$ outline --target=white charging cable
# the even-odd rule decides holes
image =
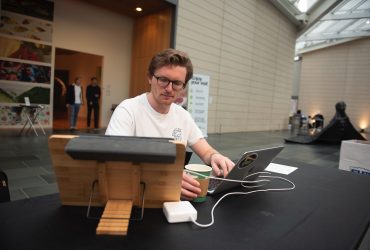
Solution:
[[[234,182],[241,183],[243,187],[249,187],[244,184],[253,183],[266,182],[270,182],[270,180],[264,179],[252,181],[245,180],[255,175],[264,174],[270,174],[270,172],[257,172],[249,175],[243,178],[243,180],[228,179],[220,177],[210,176],[205,175],[192,170],[184,169],[184,173],[185,172],[198,176],[208,179],[206,178],[212,179],[225,181],[230,182]],[[251,187],[256,187],[255,185]],[[260,177],[262,177],[261,175]]]
[[[264,178],[278,179],[282,180],[291,184],[291,187],[285,188],[272,188],[268,189],[254,190],[246,192],[231,192],[224,195],[216,202],[212,208],[211,213],[211,222],[207,224],[202,224],[198,223],[195,219],[191,217],[191,221],[196,225],[204,228],[212,226],[214,223],[214,211],[218,204],[226,197],[232,195],[246,195],[254,193],[263,192],[270,192],[285,191],[289,191],[295,189],[295,184],[291,181],[285,178],[278,176],[258,176]],[[257,183],[263,181],[271,181],[269,180],[243,181],[251,176],[262,173],[267,174],[271,174],[268,172],[260,172],[252,174],[247,176],[242,180],[232,180],[223,178],[215,177],[210,177],[194,172],[198,175],[208,178],[220,179],[226,181],[236,182],[240,182],[243,187],[249,187],[244,185],[246,184],[244,183],[252,183],[250,182]],[[188,172],[192,172],[194,171],[186,170],[184,171]],[[255,186],[253,187],[257,187],[259,186]]]

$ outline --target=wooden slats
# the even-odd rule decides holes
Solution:
[[[96,234],[101,235],[126,235],[128,227],[132,209],[132,204],[133,204],[131,200],[108,200],[107,204],[104,211],[96,230]]]
[[[146,92],[150,91],[150,86],[147,82],[147,72],[148,64],[153,56],[155,54],[164,49],[171,47],[172,9],[168,8],[152,14],[143,16],[135,19],[132,47],[131,73],[130,98]],[[148,43],[149,39],[153,42]]]

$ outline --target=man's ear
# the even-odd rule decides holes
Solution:
[[[153,76],[149,73],[147,73],[147,79],[150,86],[151,84],[151,83]]]

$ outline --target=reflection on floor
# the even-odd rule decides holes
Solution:
[[[70,125],[69,122],[68,117],[64,118],[65,117],[54,117],[53,124],[54,129],[58,130],[69,129]],[[77,124],[77,128],[82,129],[86,129],[87,127],[87,118],[85,117],[78,117]],[[91,125],[93,126],[93,118],[91,121]]]
[[[37,137],[31,133],[27,136],[17,137],[17,130],[1,130],[0,133],[1,138],[0,143],[0,169],[7,173],[9,180],[9,184],[11,195],[11,200],[16,200],[49,194],[57,193],[58,189],[47,145],[48,136],[41,136]],[[284,143],[284,137],[289,136],[289,131],[276,131],[274,132],[248,132],[240,133],[210,134],[208,138],[209,143],[222,153],[228,156],[232,159],[237,159],[244,151],[267,147],[281,145],[286,145],[284,149],[278,156],[276,160],[282,160],[286,162],[290,162],[298,167],[301,161],[310,164],[314,167],[323,167],[338,168],[340,145],[327,145],[323,144],[315,145],[287,144]],[[85,130],[74,131],[75,134],[103,134],[106,129],[94,130]],[[54,131],[47,131],[49,136],[51,133],[66,134],[70,134],[70,130],[56,130]],[[199,158],[194,153],[190,161],[192,163],[201,162]]]

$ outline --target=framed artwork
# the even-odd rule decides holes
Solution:
[[[54,2],[49,0],[2,0],[1,3],[1,9],[6,10],[34,17],[51,21],[53,21],[54,6]]]
[[[52,47],[48,45],[37,43],[25,41],[0,36],[0,45],[1,43],[0,52],[0,57],[8,58],[12,58],[26,60],[41,62],[47,63],[51,63],[51,55]]]
[[[31,17],[10,12],[6,11],[2,11],[1,14],[0,33],[11,36],[15,36],[17,37],[30,39],[39,41],[43,41],[51,43],[52,39],[52,23],[43,20],[37,19]]]
[[[8,103],[6,104],[15,103],[24,103],[24,97],[28,97],[32,104],[50,104],[50,87],[34,86],[26,84],[22,84],[5,82],[0,82],[0,103]]]
[[[0,80],[14,81],[25,82],[39,83],[50,84],[51,67],[31,64],[1,60],[0,61]]]

